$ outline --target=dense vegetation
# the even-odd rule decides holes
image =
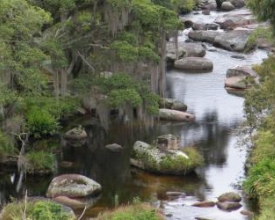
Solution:
[[[275,211],[274,206],[275,191],[274,189],[275,177],[274,173],[275,167],[274,159],[275,155],[274,135],[275,131],[275,65],[275,59],[274,55],[269,55],[271,56],[260,65],[255,67],[256,72],[259,74],[260,80],[259,84],[254,85],[253,89],[250,89],[246,95],[245,104],[245,109],[248,123],[250,130],[253,146],[248,163],[249,163],[248,178],[244,183],[244,187],[247,193],[253,198],[258,199],[260,207],[260,216],[256,219],[260,220],[275,219],[274,215]],[[272,28],[274,34],[275,32],[275,24],[274,3],[273,1],[259,0],[248,0],[247,4],[258,17],[262,21],[270,21]]]
[[[67,0],[63,1],[55,0],[0,0],[1,7],[0,12],[0,48],[1,52],[0,63],[1,78],[0,91],[0,118],[1,122],[0,141],[0,156],[2,160],[11,156],[16,158],[19,153],[20,168],[27,167],[32,170],[31,165],[44,169],[42,165],[38,167],[36,158],[43,160],[44,168],[52,170],[49,165],[51,149],[43,149],[44,154],[34,155],[38,151],[30,148],[28,143],[33,140],[47,138],[59,132],[61,126],[60,119],[65,118],[77,112],[80,107],[87,113],[96,112],[101,124],[107,129],[110,122],[109,113],[111,109],[117,109],[121,117],[126,116],[131,120],[134,116],[141,120],[152,122],[152,118],[158,111],[158,97],[165,94],[165,48],[167,37],[173,36],[176,30],[183,27],[177,16],[180,11],[190,11],[195,5],[195,0],[130,0]],[[29,157],[24,155],[30,151]],[[28,165],[22,166],[26,160]]]

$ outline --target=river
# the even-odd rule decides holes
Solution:
[[[102,196],[93,207],[87,210],[86,218],[93,217],[101,211],[114,206],[116,202],[120,204],[125,204],[138,197],[143,201],[148,201],[162,210],[168,219],[193,220],[197,217],[202,217],[214,220],[245,220],[249,218],[240,214],[240,210],[245,209],[252,210],[249,202],[242,200],[242,209],[231,212],[224,212],[215,207],[209,208],[198,208],[191,206],[192,203],[203,200],[216,201],[217,197],[224,192],[233,191],[241,192],[239,188],[240,182],[244,177],[244,164],[246,156],[246,148],[238,143],[237,127],[244,121],[243,103],[245,99],[227,93],[223,86],[227,69],[239,65],[249,65],[260,63],[267,55],[265,51],[257,50],[246,55],[244,60],[231,58],[236,53],[217,48],[217,51],[207,52],[205,57],[214,62],[214,70],[208,73],[195,73],[173,70],[167,71],[167,78],[168,96],[188,104],[188,111],[196,116],[196,121],[192,123],[177,123],[161,122],[152,129],[130,129],[121,125],[113,125],[108,132],[94,124],[91,120],[87,118],[71,122],[71,125],[83,124],[89,135],[87,143],[80,147],[75,147],[66,141],[61,141],[62,151],[57,157],[58,161],[71,161],[74,165],[68,168],[57,165],[56,175],[64,173],[78,173],[88,176],[100,183],[103,188]],[[194,145],[204,154],[205,164],[202,168],[197,169],[195,174],[179,177],[156,175],[129,168],[129,150],[136,139],[151,143],[158,135],[169,134],[179,135],[182,146]],[[27,190],[29,196],[44,196],[48,185],[53,177],[34,177],[25,179],[21,194]],[[0,193],[0,201],[2,205],[10,196],[18,197],[15,189],[14,174],[2,174]],[[111,143],[119,143],[125,148],[121,153],[108,151],[104,146]],[[187,197],[177,198],[171,200],[166,197],[166,191],[181,192],[185,193]],[[196,15],[196,20],[214,19],[217,14],[215,13],[210,16]],[[185,40],[185,33],[181,34],[180,40]]]

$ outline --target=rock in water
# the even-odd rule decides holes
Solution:
[[[52,198],[59,196],[65,196],[70,198],[80,197],[84,197],[98,194],[101,190],[101,185],[93,180],[87,177],[77,174],[65,174],[54,178],[50,184],[47,191],[46,196]]]

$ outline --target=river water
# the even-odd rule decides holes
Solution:
[[[258,50],[244,55],[245,59],[241,60],[232,58],[235,53],[217,48],[217,51],[207,51],[206,57],[214,62],[214,68],[212,72],[206,73],[192,73],[174,70],[168,71],[167,78],[168,96],[184,102],[188,105],[188,111],[196,116],[196,121],[192,123],[177,123],[161,122],[152,129],[135,128],[131,129],[121,125],[113,125],[108,132],[96,125],[88,118],[72,121],[70,125],[72,127],[81,123],[88,132],[89,137],[86,143],[80,147],[76,147],[61,139],[62,151],[57,157],[58,161],[71,161],[73,166],[65,168],[57,164],[57,171],[56,175],[64,173],[78,173],[90,177],[100,183],[103,188],[102,196],[93,207],[87,210],[85,218],[94,217],[101,211],[115,206],[115,203],[126,204],[137,197],[144,201],[150,202],[155,206],[161,209],[168,219],[193,220],[197,217],[202,217],[214,220],[245,220],[249,219],[239,213],[241,209],[253,209],[247,201],[242,201],[243,207],[239,210],[231,212],[224,212],[215,207],[211,208],[197,208],[190,205],[195,202],[205,200],[216,201],[217,197],[224,192],[233,191],[241,192],[238,187],[244,176],[244,163],[246,155],[246,148],[238,143],[237,127],[244,121],[243,103],[245,99],[227,93],[223,86],[227,69],[239,65],[250,65],[259,63],[267,56],[265,51]],[[131,147],[136,140],[151,142],[159,135],[171,134],[180,136],[181,146],[195,145],[203,154],[205,159],[205,165],[201,168],[197,169],[195,174],[179,177],[156,175],[129,168],[129,155]],[[0,193],[0,201],[2,205],[10,196],[16,197],[27,190],[29,196],[44,196],[52,177],[41,177],[27,178],[20,192],[16,193],[15,174],[2,174]],[[125,149],[121,152],[112,152],[106,149],[105,144],[116,143],[121,144]],[[168,199],[166,195],[168,191],[185,193],[186,197]],[[214,19],[216,14],[210,16],[196,15],[196,20]],[[183,32],[179,40],[183,40],[187,37]]]

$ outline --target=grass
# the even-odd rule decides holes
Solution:
[[[27,202],[26,204],[23,202],[16,202],[10,203],[4,207],[3,211],[2,212],[1,220],[21,220],[24,212],[27,220],[73,220],[75,219],[73,215],[69,213],[64,211],[61,205],[52,202],[46,201],[37,201],[35,202]]]
[[[148,205],[141,203],[140,204],[136,204],[124,206],[122,206],[118,208],[113,211],[109,211],[101,214],[95,219],[97,220],[146,220],[163,220],[164,218],[159,212]]]

